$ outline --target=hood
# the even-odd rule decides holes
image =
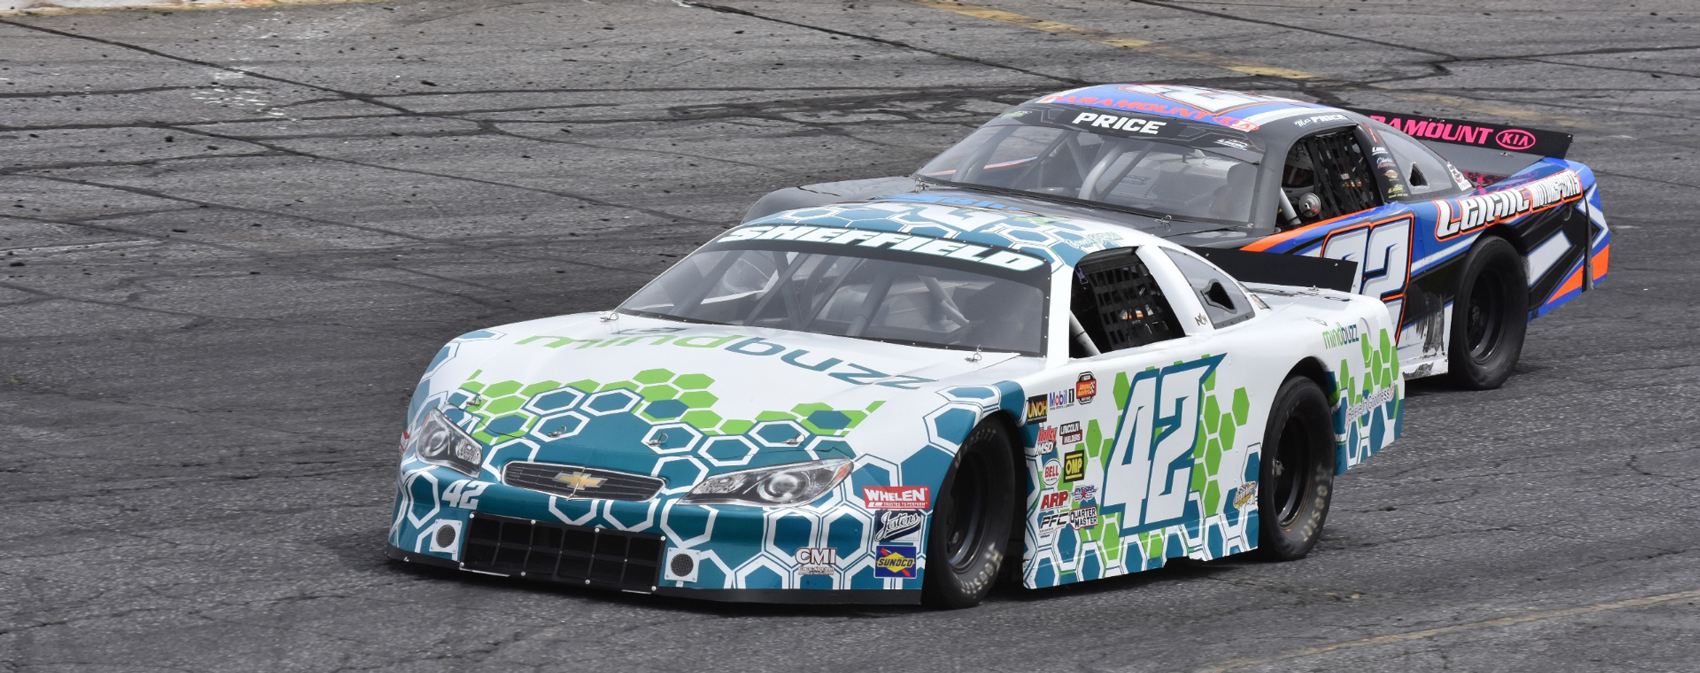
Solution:
[[[716,467],[745,467],[851,454],[846,438],[870,415],[884,407],[905,408],[905,401],[957,384],[965,376],[1019,356],[991,352],[971,361],[972,353],[771,329],[694,324],[624,315],[604,323],[597,314],[581,314],[515,324],[481,332],[478,340],[460,342],[456,360],[428,373],[430,392],[454,419],[499,455],[486,459],[494,470],[517,458],[651,474],[668,455]]]

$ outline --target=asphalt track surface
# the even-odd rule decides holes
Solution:
[[[1306,670],[1687,671],[1700,659],[1700,520],[1696,308],[1700,14],[1690,2],[1491,2],[1465,11],[1440,2],[1145,2],[988,0],[977,9],[940,2],[520,2],[424,0],[255,10],[102,13],[0,18],[0,671],[212,670],[981,671]],[[736,219],[764,191],[800,183],[905,173],[1007,104],[1080,83],[1134,80],[1181,82],[1567,130],[1578,136],[1570,156],[1594,166],[1616,237],[1608,283],[1532,326],[1517,376],[1496,392],[1413,385],[1403,440],[1341,480],[1323,542],[1307,560],[1279,565],[1227,558],[1054,591],[1001,588],[979,609],[747,607],[545,587],[396,565],[382,556],[402,412],[410,387],[440,342],[472,328],[609,306]]]

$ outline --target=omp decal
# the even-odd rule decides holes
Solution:
[[[765,357],[779,355],[782,362],[806,370],[824,373],[833,378],[857,385],[875,385],[910,390],[918,389],[920,384],[935,380],[909,375],[889,374],[834,357],[825,357],[811,364],[803,362],[804,357],[812,354],[808,349],[793,348],[759,337],[749,337],[741,334],[714,335],[647,334],[600,339],[545,335],[534,335],[515,341],[516,345],[538,344],[551,350],[571,345],[577,350],[638,345],[651,346],[669,345],[690,348],[716,348],[748,356]]]
[[[1212,374],[1225,356],[1218,355],[1139,373],[1133,378],[1115,440],[1116,451],[1109,459],[1104,480],[1103,509],[1122,511],[1121,533],[1127,535],[1182,522],[1191,480],[1205,379]]]
[[[1437,209],[1435,236],[1439,240],[1443,240],[1499,222],[1547,209],[1556,204],[1572,200],[1581,196],[1583,189],[1580,176],[1570,169],[1514,187],[1479,195],[1453,199],[1439,199],[1434,202]]]

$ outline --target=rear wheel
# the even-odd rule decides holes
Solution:
[[[1281,386],[1271,411],[1264,438],[1258,481],[1259,547],[1265,557],[1275,560],[1292,560],[1304,557],[1319,539],[1330,504],[1334,471],[1334,435],[1329,403],[1320,387],[1308,378],[1294,376]]]
[[[925,601],[933,607],[952,609],[971,607],[982,601],[994,584],[1004,560],[1013,528],[1016,484],[1012,443],[1009,431],[1001,423],[986,421],[977,426],[963,444],[935,504],[927,541],[927,558],[923,594]]]
[[[1497,388],[1509,377],[1519,357],[1527,326],[1527,287],[1524,260],[1507,241],[1495,237],[1484,237],[1474,245],[1466,257],[1459,292],[1454,302],[1453,323],[1449,345],[1449,376],[1459,386],[1467,389],[1482,390]]]

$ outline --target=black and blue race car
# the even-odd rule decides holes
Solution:
[[[1190,247],[1243,280],[1324,286],[1368,295],[1383,300],[1397,329],[1398,355],[1408,379],[1445,374],[1467,389],[1495,389],[1509,377],[1521,351],[1527,323],[1602,282],[1608,271],[1610,233],[1590,168],[1562,158],[1572,139],[1566,134],[1500,125],[1339,108],[1263,95],[1167,84],[1097,85],[1043,96],[1003,112],[909,176],[826,183],[771,192],[750,209],[746,221],[794,208],[846,201],[909,201],[1090,218],[1133,227]],[[1316,258],[1308,264],[1246,252]]]

